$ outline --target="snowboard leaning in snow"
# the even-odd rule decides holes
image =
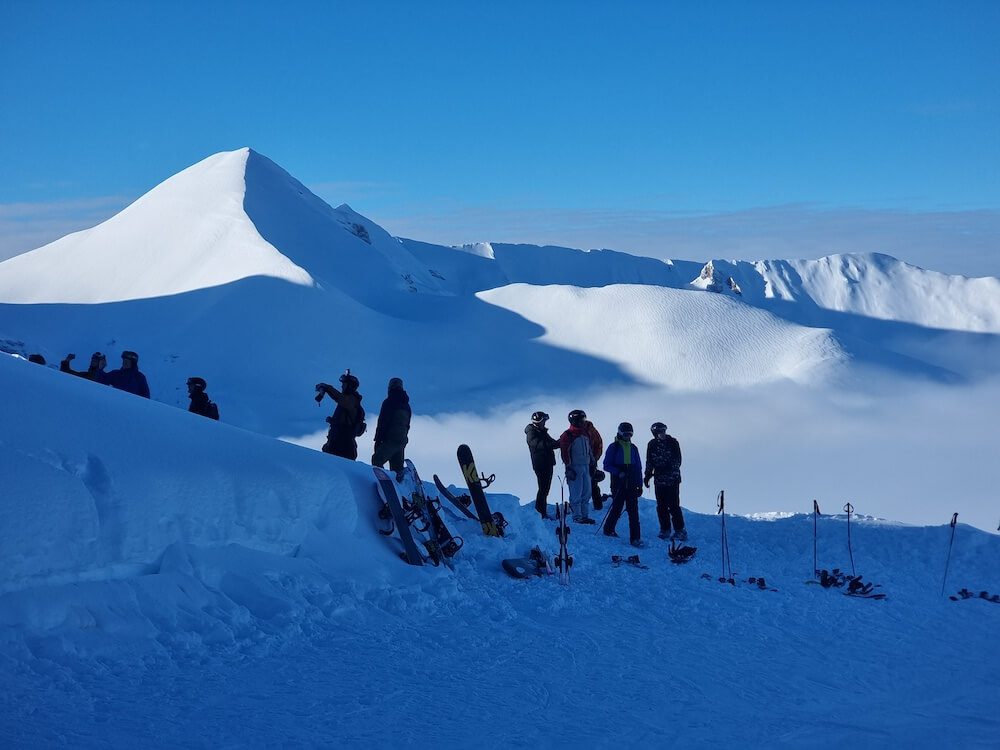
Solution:
[[[478,520],[476,514],[471,511],[469,507],[472,503],[471,497],[468,494],[457,497],[444,485],[438,475],[433,475],[434,482],[440,494],[467,517],[474,520]]]
[[[443,561],[447,563],[461,548],[463,544],[461,537],[456,537],[448,530],[439,513],[440,501],[429,499],[424,492],[422,481],[413,462],[406,458],[405,471],[410,477],[413,488],[409,502],[404,500],[403,506],[409,520],[419,531],[428,533],[428,539],[424,544],[432,561],[438,564]]]
[[[485,536],[503,537],[504,533],[503,529],[506,524],[501,514],[491,512],[483,489],[491,484],[494,478],[480,475],[476,467],[471,449],[468,445],[462,444],[457,448],[457,458],[468,487],[470,495],[475,506],[476,512]]]
[[[403,508],[396,490],[396,486],[389,474],[379,467],[373,467],[373,472],[375,477],[378,497],[381,502],[379,516],[384,520],[387,512],[403,544],[404,552],[400,555],[409,563],[415,565],[423,565],[423,558],[412,536],[406,514]],[[387,532],[380,532],[387,535],[392,533],[391,529]]]

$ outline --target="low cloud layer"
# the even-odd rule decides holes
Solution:
[[[0,204],[0,261],[40,247],[68,234],[95,226],[117,213],[134,199],[122,196],[101,196],[96,198],[49,202]]]

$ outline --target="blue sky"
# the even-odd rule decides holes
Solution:
[[[759,247],[769,256],[880,249],[945,271],[1000,274],[1000,3],[736,2],[704,3],[475,2],[257,3],[32,2],[9,0],[0,6],[0,235],[0,257],[104,218],[170,175],[214,152],[248,145],[269,156],[333,204],[347,202],[395,233],[438,242],[526,241],[612,247],[666,256],[731,255]]]

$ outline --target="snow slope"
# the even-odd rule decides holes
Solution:
[[[540,543],[553,550],[553,530],[508,496],[490,498],[512,521],[505,539],[485,539],[475,523],[444,511],[449,525],[467,540],[453,568],[411,567],[396,558],[397,542],[376,533],[374,486],[366,467],[271,440],[0,355],[0,384],[15,410],[0,425],[0,456],[5,463],[0,544],[0,743],[7,747],[432,746],[444,747],[587,746],[898,747],[991,747],[1000,730],[995,710],[1000,693],[995,635],[1000,606],[977,599],[953,602],[939,595],[949,527],[905,527],[868,518],[852,519],[852,552],[859,571],[890,595],[887,601],[855,600],[802,583],[812,569],[812,518],[800,515],[770,520],[727,517],[736,587],[717,583],[719,518],[688,512],[688,525],[699,556],[687,567],[668,564],[662,545],[640,551],[648,570],[611,566],[609,556],[636,550],[577,526],[570,538],[576,562],[568,589],[549,579],[518,581],[504,576],[498,562]],[[999,590],[1000,538],[961,524],[956,531],[947,589]],[[844,517],[823,517],[818,523],[820,567],[850,566]],[[655,529],[653,503],[642,501],[645,537]],[[454,480],[459,472],[449,464],[420,467]],[[760,575],[779,591],[760,591],[744,581]]]

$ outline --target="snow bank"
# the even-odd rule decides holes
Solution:
[[[107,579],[155,571],[166,550],[177,544],[206,547],[233,545],[276,555],[290,555],[311,536],[320,537],[333,553],[324,563],[351,575],[377,575],[369,514],[358,508],[373,505],[371,474],[363,466],[276,441],[7,356],[0,356],[0,382],[8,400],[0,433],[0,474],[3,478],[2,512],[6,522],[0,526],[0,590],[10,591],[34,585],[81,580]]]

